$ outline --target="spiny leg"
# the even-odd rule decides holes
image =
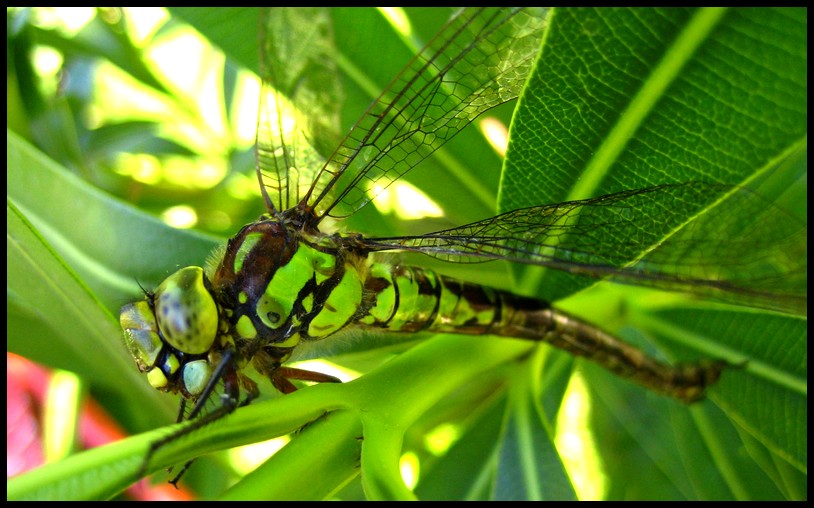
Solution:
[[[286,394],[292,393],[298,389],[288,380],[292,379],[315,382],[320,382],[341,383],[341,380],[333,376],[318,372],[290,367],[286,367],[280,366],[270,374],[270,379],[272,383],[281,393]]]
[[[222,405],[215,410],[195,420],[189,425],[178,430],[163,438],[151,443],[138,474],[139,478],[145,476],[150,459],[162,446],[194,431],[231,413],[238,406],[239,390],[238,378],[233,363],[233,351],[226,351],[201,394],[189,414],[184,417],[183,412],[186,406],[185,399],[181,402],[178,419],[190,421],[198,415],[222,378],[224,382],[224,393],[222,397]],[[186,463],[179,474],[169,482],[175,486],[194,460],[194,458]],[[242,405],[248,404],[252,396],[251,392],[245,401]]]

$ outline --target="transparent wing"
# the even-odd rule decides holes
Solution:
[[[331,20],[326,10],[309,8],[263,10],[260,17],[260,70],[263,83],[261,92],[256,141],[256,167],[262,193],[270,211],[282,212],[296,205],[309,190],[316,191],[320,187],[313,187],[318,169],[322,167],[330,150],[311,144],[318,140],[335,141],[330,148],[338,144],[339,107],[341,103],[341,88],[337,77]]]
[[[367,239],[365,247],[372,251],[389,250],[416,251],[451,262],[477,262],[498,259],[543,266],[597,278],[609,277],[614,281],[690,293],[727,302],[806,315],[807,245],[807,225],[746,189],[702,182],[689,182],[617,193],[591,199],[520,209],[478,222],[421,236]]]
[[[306,201],[321,216],[346,217],[366,204],[392,183],[410,170],[486,110],[516,98],[523,86],[540,47],[547,11],[539,9],[491,9],[465,9],[459,12],[392,82],[357,123],[322,168]]]

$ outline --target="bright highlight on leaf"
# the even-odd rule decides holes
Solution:
[[[191,228],[195,226],[198,220],[196,212],[192,207],[184,205],[179,205],[167,209],[162,215],[162,220],[166,223],[174,227],[182,229]]]
[[[461,435],[461,430],[458,425],[448,424],[441,424],[426,434],[424,438],[424,443],[429,452],[437,456],[443,455],[449,448]]]
[[[578,371],[570,379],[557,420],[556,443],[566,469],[578,495],[579,499],[585,501],[606,499],[607,491],[607,478],[602,469],[602,459],[598,454],[594,440],[596,439],[591,430],[591,397],[583,376]]]
[[[43,439],[46,462],[52,462],[69,456],[74,450],[78,434],[79,410],[81,403],[83,383],[78,376],[68,371],[56,370],[52,375],[44,412],[45,417]]]
[[[254,470],[290,442],[290,436],[282,436],[280,437],[231,449],[229,452],[230,461],[233,468],[240,473],[245,475]]]
[[[373,186],[370,195],[377,197],[375,202],[378,209],[385,214],[395,214],[400,220],[416,220],[434,217],[443,217],[444,211],[423,192],[409,183],[399,181],[384,189],[379,186]]]
[[[397,32],[406,37],[410,37],[414,34],[409,19],[402,8],[390,7],[386,7],[384,8],[379,8],[380,11]]]
[[[401,477],[408,489],[413,489],[417,483],[420,472],[420,466],[418,458],[414,453],[409,452],[402,455],[399,463],[400,467]]]
[[[492,147],[501,157],[505,156],[508,145],[509,134],[506,126],[496,118],[487,116],[478,122],[479,126],[484,136]]]

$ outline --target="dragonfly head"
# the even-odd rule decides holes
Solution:
[[[207,356],[214,343],[218,331],[219,313],[202,268],[198,267],[186,267],[176,272],[163,281],[154,292],[148,292],[144,300],[125,305],[120,311],[120,322],[123,329],[126,343],[141,372],[146,372],[151,385],[160,391],[177,392],[193,398],[202,392],[212,374],[212,368]]]

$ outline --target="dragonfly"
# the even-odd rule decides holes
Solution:
[[[499,336],[548,344],[587,359],[647,389],[689,404],[700,401],[730,363],[718,358],[671,364],[648,354],[590,322],[557,308],[548,301],[453,278],[431,269],[395,262],[390,253],[419,253],[451,263],[480,263],[499,260],[549,268],[577,275],[680,292],[731,303],[788,312],[805,313],[805,293],[786,292],[787,279],[806,271],[787,246],[799,244],[801,229],[750,191],[733,185],[699,181],[669,183],[585,199],[518,209],[462,226],[414,236],[375,237],[329,229],[329,225],[356,214],[487,110],[518,98],[537,59],[548,17],[545,9],[461,9],[385,89],[327,158],[313,144],[329,126],[331,99],[321,92],[333,66],[329,49],[290,35],[289,26],[308,26],[315,34],[327,29],[327,20],[303,9],[264,13],[262,20],[261,72],[263,80],[256,139],[256,173],[266,212],[234,235],[206,267],[184,267],[120,311],[126,346],[153,388],[180,396],[179,420],[194,420],[194,424],[153,445],[152,451],[173,438],[226,416],[260,396],[258,387],[248,372],[255,371],[285,395],[296,390],[295,381],[339,382],[335,377],[285,365],[301,346],[358,330],[402,334],[429,332]],[[218,408],[204,411],[221,386]],[[742,217],[760,218],[745,224]]]

